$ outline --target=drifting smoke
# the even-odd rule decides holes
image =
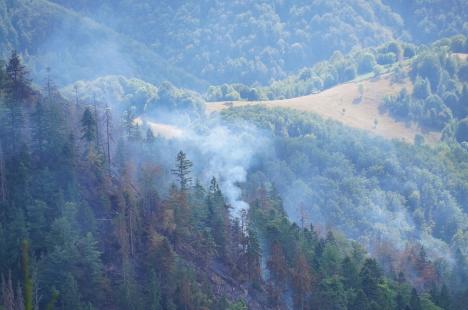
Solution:
[[[195,162],[195,175],[207,184],[212,177],[216,178],[223,194],[232,208],[231,214],[233,218],[240,218],[241,214],[249,209],[248,203],[243,200],[241,186],[246,180],[249,169],[253,166],[259,155],[265,153],[270,147],[270,139],[262,132],[255,127],[245,123],[238,123],[233,126],[226,126],[218,119],[210,119],[202,130],[196,130],[186,125],[184,127],[174,115],[164,117],[167,122],[168,118],[172,124],[178,124],[172,128],[177,131],[177,135],[167,136],[178,141],[176,146],[188,153],[189,158]],[[149,121],[147,123],[151,128],[156,129],[169,126]],[[202,163],[202,167],[196,165]],[[183,123],[187,124],[185,118]],[[159,133],[164,134],[163,130]]]
[[[261,148],[266,146],[268,141],[253,127],[245,125],[240,128],[235,132],[227,127],[218,125],[210,129],[208,135],[190,135],[189,139],[198,145],[202,156],[207,159],[208,166],[206,170],[205,177],[215,176],[219,181],[220,187],[233,209],[232,214],[235,217],[240,217],[242,211],[248,211],[249,206],[246,202],[242,200],[242,192],[239,185],[246,181],[247,174],[248,170],[252,164],[256,154]]]

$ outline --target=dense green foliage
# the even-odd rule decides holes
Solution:
[[[0,1],[0,56],[7,57],[11,50],[15,49],[21,52],[36,81],[42,81],[47,75],[46,67],[52,67],[61,74],[54,78],[61,86],[82,79],[93,79],[103,75],[118,74],[142,78],[154,83],[159,83],[165,80],[170,80],[180,86],[187,86],[195,89],[205,87],[204,82],[182,70],[171,65],[156,52],[146,47],[144,43],[133,40],[127,36],[118,33],[106,26],[84,17],[77,13],[45,0],[17,0],[13,1]]]
[[[179,86],[188,86],[200,89],[204,86],[203,80],[215,85],[225,83],[263,84],[286,77],[293,72],[328,58],[336,51],[347,53],[356,47],[373,47],[383,42],[399,39],[409,42],[430,42],[445,36],[466,33],[466,6],[462,0],[438,1],[413,1],[408,5],[402,1],[346,1],[342,0],[324,1],[265,1],[231,1],[213,0],[176,2],[172,1],[149,1],[108,0],[100,1],[76,0],[20,0],[0,2],[0,51],[4,54],[14,47],[24,53],[36,76],[44,76],[45,67],[52,66],[62,71],[58,81],[68,83],[80,79],[109,74],[125,74],[139,77],[154,83],[166,79]],[[388,54],[379,56],[379,62],[383,64],[394,61],[393,56]]]
[[[84,13],[103,23],[108,23],[120,31],[141,41],[148,42],[149,46],[159,51],[173,63],[186,68],[196,75],[212,82],[233,82],[242,81],[248,84],[258,81],[266,82],[273,78],[284,77],[287,72],[328,56],[335,50],[349,51],[355,45],[369,46],[393,37],[393,31],[399,32],[403,26],[398,15],[393,12],[379,1],[361,2],[335,1],[239,1],[228,2],[216,0],[175,2],[171,1],[102,1],[98,2],[58,0],[56,2]],[[334,36],[322,36],[323,32]],[[139,22],[133,23],[136,18]]]
[[[185,68],[195,75],[216,84],[226,82],[240,82],[249,85],[255,82],[265,83],[273,79],[284,78],[289,73],[331,56],[334,51],[349,52],[354,46],[367,47],[398,38],[426,42],[465,31],[466,6],[462,0],[438,1],[412,1],[411,5],[398,5],[399,2],[373,0],[369,1],[318,0],[310,1],[301,0],[289,1],[229,1],[213,0],[176,2],[170,1],[86,1],[53,0],[55,2],[78,11],[96,20],[149,45],[175,64]]]
[[[415,268],[410,261],[405,260],[415,242],[419,242],[434,259],[439,261],[439,269],[432,274],[422,270],[413,273],[415,282],[426,287],[439,276],[448,280],[456,287],[466,282],[468,277],[466,243],[468,187],[467,149],[454,142],[435,149],[385,141],[318,118],[289,110],[276,109],[267,111],[266,107],[250,106],[243,108],[228,109],[222,112],[226,119],[244,119],[272,132],[277,135],[274,156],[266,155],[257,171],[251,178],[269,180],[275,184],[285,203],[285,209],[293,220],[299,222],[304,215],[319,228],[335,227],[374,250],[374,254],[385,261],[384,265],[394,272]],[[458,260],[456,268],[452,270],[442,263],[447,259]]]
[[[133,108],[137,114],[144,112],[148,113],[165,111],[170,112],[176,110],[181,114],[183,111],[200,116],[204,113],[204,101],[198,93],[185,89],[180,89],[166,81],[162,82],[158,87],[150,83],[135,78],[129,79],[122,76],[104,76],[95,80],[89,81],[78,81],[66,87],[62,91],[64,96],[71,101],[78,101],[78,103],[92,103],[94,102],[112,104],[115,108],[122,110]]]
[[[440,309],[433,303],[436,299],[428,294],[418,295],[413,289],[419,308],[416,308],[411,296],[411,288],[401,275],[399,280],[386,278],[374,259],[366,257],[361,247],[355,243],[349,243],[339,236],[330,232],[325,237],[319,237],[313,227],[309,229],[290,224],[282,214],[274,195],[268,189],[260,188],[260,198],[251,212],[256,225],[260,227],[261,234],[267,241],[265,245],[269,254],[266,263],[269,274],[268,286],[269,308],[276,309],[281,309],[285,307],[285,300],[291,299],[291,306],[296,309],[404,309],[408,306],[412,309]],[[438,291],[435,296],[440,296]]]
[[[467,41],[465,36],[459,36],[437,42],[430,48],[420,51],[411,64],[410,75],[414,86],[411,93],[404,89],[397,95],[384,99],[383,108],[389,111],[391,115],[398,119],[406,121],[416,121],[426,127],[439,130],[447,126],[447,132],[456,130],[457,120],[462,120],[468,116],[468,108],[466,104],[468,97],[468,77],[465,73],[468,69],[467,59],[460,58],[452,52],[467,52]]]
[[[0,59],[0,93],[0,310],[64,309],[198,309],[262,309],[463,310],[468,303],[468,77],[467,5],[465,0],[329,0],[156,1],[150,0],[0,0]],[[394,83],[404,82],[410,87],[384,101],[381,109],[397,119],[442,132],[442,142],[430,146],[418,135],[414,145],[381,139],[305,113],[254,106],[228,109],[206,116],[204,100],[219,101],[283,99],[315,93],[342,83],[380,77],[382,73]]]
[[[428,42],[459,33],[467,34],[468,28],[466,17],[467,11],[466,2],[463,0],[446,0],[442,1],[434,0],[427,0],[423,1],[417,0],[383,0],[383,2],[399,13],[405,23],[407,31],[411,34],[412,38],[417,42]]]
[[[394,72],[396,78],[401,79],[405,75],[401,67],[416,54],[416,46],[396,41],[391,41],[375,48],[359,49],[355,49],[345,56],[340,52],[333,53],[329,60],[316,63],[313,67],[302,68],[298,73],[290,76],[285,79],[272,82],[271,85],[264,87],[250,87],[246,85],[238,83],[234,84],[224,84],[220,86],[210,86],[207,90],[205,95],[206,101],[231,101],[242,100],[253,101],[290,98],[307,95],[318,92],[336,85],[348,82],[352,80],[375,77],[385,72]]]
[[[355,243],[347,240],[338,234],[329,232],[325,238],[319,236],[315,229],[290,223],[285,214],[281,198],[268,179],[262,180],[260,172],[253,170],[246,187],[246,197],[252,208],[237,218],[233,217],[215,178],[205,187],[199,181],[191,182],[192,166],[202,173],[207,168],[203,162],[191,162],[184,152],[174,153],[169,167],[163,158],[178,145],[148,133],[144,138],[119,110],[114,110],[113,140],[106,139],[106,122],[100,117],[106,115],[100,106],[88,107],[65,101],[48,80],[43,94],[31,88],[25,69],[12,55],[5,70],[0,70],[2,79],[0,109],[0,264],[2,305],[6,309],[28,309],[35,306],[50,309],[91,309],[95,308],[144,309],[245,309],[246,305],[252,309],[272,308],[291,303],[296,309],[392,309],[408,305],[413,309],[435,309],[447,303],[456,310],[465,299],[452,297],[454,293],[433,280],[431,293],[417,293],[400,273],[398,279],[384,275],[382,268]],[[430,261],[423,257],[415,260],[416,267],[433,268]],[[175,178],[168,178],[172,170]]]

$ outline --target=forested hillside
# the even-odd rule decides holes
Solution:
[[[352,108],[367,103],[379,109],[378,114],[368,114],[368,121],[375,121],[375,129],[378,124],[378,119],[384,117],[383,113],[388,113],[395,121],[405,122],[407,127],[418,127],[422,130],[443,132],[443,138],[456,136],[459,142],[466,142],[467,93],[467,76],[468,64],[466,56],[468,51],[468,41],[464,35],[458,35],[437,41],[430,46],[409,44],[395,41],[373,48],[355,50],[347,55],[335,52],[329,60],[320,62],[309,68],[305,68],[283,80],[273,82],[271,85],[263,87],[250,87],[242,83],[226,84],[208,87],[205,96],[207,101],[232,103],[238,101],[260,102],[269,105],[280,105],[280,100],[320,93],[322,101],[334,100],[335,105],[329,104],[331,110],[336,109],[338,97],[326,98],[325,91],[343,83],[355,85],[358,92],[340,93],[340,111],[336,110],[334,114],[341,113],[343,117],[346,112],[346,106],[342,105],[343,101],[352,101]],[[388,89],[373,89],[381,94],[379,102],[365,102],[366,93],[364,85],[383,78],[391,80],[392,87],[400,91],[388,95]],[[301,110],[307,110],[307,105],[321,104],[312,100],[308,103],[304,98]],[[343,118],[343,123],[351,126],[370,130],[371,126],[363,127],[351,125],[342,117],[334,117],[339,120]],[[291,101],[284,101],[283,106],[287,107],[289,102],[297,109],[298,104],[294,105]],[[325,112],[321,116],[329,116]]]
[[[243,198],[237,196],[227,184],[224,169],[231,169],[229,156],[219,172],[209,162],[220,160],[210,144],[184,143],[196,161],[191,161],[183,151],[176,152],[180,145],[154,136],[150,130],[145,133],[127,115],[108,108],[80,105],[64,100],[48,79],[43,93],[30,87],[26,70],[14,53],[2,72],[0,180],[1,218],[0,226],[2,291],[4,309],[32,309],[36,307],[51,309],[117,308],[128,309],[241,309],[280,308],[287,305],[302,309],[310,307],[327,308],[374,309],[410,306],[414,309],[438,309],[436,305],[457,305],[457,299],[452,300],[441,279],[452,281],[440,272],[418,247],[408,256],[421,271],[418,282],[408,280],[415,275],[403,269],[388,273],[356,243],[348,241],[338,233],[314,228],[304,216],[298,225],[290,223],[285,215],[282,200],[270,181],[254,170]],[[208,127],[208,131],[222,131],[233,144],[234,132],[244,125],[233,123],[231,127]],[[411,285],[431,287],[430,293],[418,293]],[[218,175],[221,183],[214,177],[206,179],[207,171]],[[211,140],[209,132],[200,134],[203,140]],[[259,167],[272,165],[260,158]]]
[[[204,80],[212,84],[240,82],[249,85],[259,82],[263,84],[282,78],[299,69],[328,58],[337,50],[346,53],[355,48],[376,46],[383,42],[397,39],[409,42],[427,43],[445,36],[466,33],[466,7],[463,0],[437,1],[413,1],[408,6],[407,2],[374,0],[370,1],[239,1],[229,2],[217,0],[175,2],[171,1],[116,1],[21,0],[17,1],[4,1],[0,4],[2,40],[0,46],[5,56],[9,48],[15,48],[32,56],[31,69],[39,74],[45,69],[40,66],[61,66],[69,72],[57,78],[69,83],[71,79],[94,78],[96,73],[105,74],[129,74],[154,82],[159,82],[163,76],[179,86],[201,87]],[[188,75],[172,66],[180,67],[194,76]],[[61,59],[58,64],[54,60],[59,54]]]
[[[461,142],[467,141],[464,133],[464,129],[458,130],[460,124],[464,124],[468,115],[468,69],[468,62],[464,56],[468,52],[466,36],[458,36],[452,38],[439,41],[429,48],[420,51],[411,64],[409,74],[414,86],[412,90],[404,89],[397,95],[386,97],[381,106],[397,119],[404,121],[415,121],[428,128],[443,130],[448,134],[457,131],[457,139]]]
[[[409,4],[405,1],[320,1],[238,1],[228,2],[216,0],[174,2],[170,1],[102,1],[98,3],[91,1],[54,0],[55,2],[77,10],[141,41],[158,50],[173,63],[188,68],[194,74],[214,83],[226,82],[261,83],[285,77],[288,73],[329,57],[335,51],[348,52],[354,47],[376,46],[381,42],[396,39],[426,43],[439,38],[465,32],[466,5],[463,0],[437,1],[413,1]],[[138,24],[132,21],[138,17]]]
[[[314,310],[462,310],[468,305],[468,3],[464,0],[351,0],[276,0],[198,1],[100,0],[0,0],[0,310],[162,309],[177,310],[309,309]]]
[[[54,68],[59,74],[55,76],[56,82],[62,86],[80,79],[93,79],[105,74],[122,74],[133,77],[143,78],[151,82],[156,83],[169,80],[181,86],[191,87],[196,89],[207,86],[203,81],[170,64],[156,52],[147,48],[145,44],[132,39],[125,35],[116,32],[108,27],[68,9],[45,0],[14,0],[12,1],[0,1],[0,53],[5,59],[14,48],[22,53],[35,81],[41,83],[46,77],[48,67]]]
[[[466,1],[462,0],[451,0],[445,1],[431,0],[427,1],[413,0],[383,0],[382,2],[389,6],[401,16],[408,31],[415,42],[426,43],[449,36],[460,33],[467,34],[468,27],[466,17],[468,15]]]

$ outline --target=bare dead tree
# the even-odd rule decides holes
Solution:
[[[98,151],[98,153],[100,148],[99,129],[99,118],[97,106],[96,97],[95,93],[94,92],[93,97],[94,115],[95,120],[96,132],[96,148]]]
[[[6,186],[6,173],[4,155],[1,143],[0,144],[0,198],[2,202],[5,202],[7,197]]]
[[[112,115],[111,110],[108,104],[106,102],[105,113],[106,133],[106,143],[107,155],[107,159],[109,171],[110,171],[111,165],[110,145],[111,137],[111,117]]]

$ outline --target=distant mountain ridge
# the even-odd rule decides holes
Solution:
[[[265,84],[284,77],[297,70],[328,58],[336,51],[347,53],[354,48],[373,47],[391,40],[401,40],[418,43],[429,43],[440,38],[466,32],[466,5],[463,0],[427,1],[389,1],[377,0],[367,1],[321,0],[269,1],[263,0],[231,1],[214,0],[192,1],[129,1],[117,0],[89,1],[52,0],[94,19],[118,32],[142,42],[168,59],[172,63],[213,84],[238,82],[252,85],[256,83]]]
[[[139,77],[157,84],[167,79],[176,85],[198,89],[203,89],[207,86],[205,82],[170,64],[162,57],[139,42],[119,33],[95,21],[57,4],[43,0],[25,1],[0,1],[0,54],[5,58],[13,49],[17,49],[23,56],[36,82],[42,82],[46,75],[46,68],[50,66],[53,79],[60,85],[65,85],[81,79],[93,79],[103,75],[114,74],[120,74],[130,77]]]
[[[282,79],[301,68],[310,66],[320,60],[328,59],[334,51],[348,52],[357,47],[372,47],[391,40],[401,40],[427,43],[444,36],[467,32],[466,9],[461,0],[439,1],[411,1],[406,5],[401,1],[293,1],[256,1],[228,2],[215,0],[174,2],[170,1],[120,1],[19,0],[0,2],[0,54],[5,58],[10,49],[17,49],[24,54],[26,62],[37,80],[44,79],[46,65],[61,73],[58,82],[64,85],[80,79],[93,79],[103,75],[116,74],[139,78],[155,83],[168,80],[178,86],[202,90],[209,84],[241,82],[248,85],[267,84],[273,80]]]

